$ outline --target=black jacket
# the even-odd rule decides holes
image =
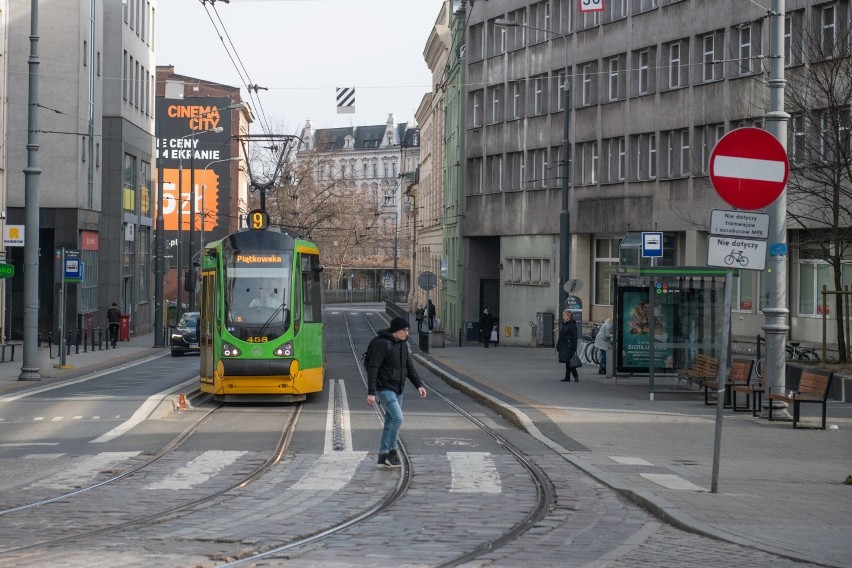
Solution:
[[[568,362],[577,349],[579,335],[576,321],[572,319],[567,322],[563,322],[560,329],[559,338],[557,344],[557,349],[560,362]]]
[[[396,340],[387,328],[378,332],[378,336],[382,337],[385,341],[377,341],[367,362],[366,367],[368,378],[368,395],[375,395],[377,390],[390,390],[402,395],[406,377],[418,388],[424,386],[414,367],[408,351],[407,342]]]
[[[488,314],[482,313],[480,319],[480,331],[483,337],[489,338],[493,327],[493,317],[489,312]]]

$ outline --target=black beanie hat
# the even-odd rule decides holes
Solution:
[[[394,333],[400,330],[410,328],[408,321],[400,317],[396,317],[391,320],[389,331],[390,333]]]

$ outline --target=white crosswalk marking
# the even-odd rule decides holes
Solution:
[[[143,489],[150,490],[157,490],[161,489],[172,490],[186,490],[206,482],[247,452],[241,451],[229,451],[213,450],[205,452],[161,481],[148,485]]]
[[[451,493],[476,493],[499,494],[502,490],[500,475],[489,452],[448,452],[447,457],[451,466]]]
[[[364,459],[368,452],[330,452],[322,455],[302,478],[288,489],[293,491],[302,490],[313,490],[336,491],[342,489],[353,477],[357,468]]]
[[[609,458],[620,464],[629,465],[653,466],[653,464],[641,458],[632,457],[616,456],[609,456]]]
[[[686,490],[700,492],[705,492],[707,490],[688,481],[680,476],[673,474],[640,473],[640,476],[666,488],[678,490]]]
[[[136,456],[141,452],[102,452],[79,461],[70,467],[33,484],[35,486],[57,489],[66,489],[91,480],[101,471],[125,460]]]

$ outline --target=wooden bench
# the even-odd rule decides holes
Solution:
[[[14,361],[15,355],[16,346],[21,345],[20,343],[10,342],[6,343],[0,344],[0,362]],[[7,354],[9,358],[7,360]]]
[[[730,403],[723,403],[724,407],[730,407],[732,403],[732,388],[735,386],[743,386],[749,384],[750,379],[754,362],[753,360],[739,359],[734,359],[731,363],[724,390],[724,400],[731,401]],[[704,390],[704,399],[705,405],[716,404],[709,401],[709,394],[711,390],[715,391],[719,390],[718,380],[714,377],[713,379],[705,380],[703,384]]]
[[[689,367],[681,370],[677,372],[678,380],[685,380],[690,383],[695,383],[701,386],[707,381],[716,379],[718,367],[718,359],[711,356],[699,353],[695,355]]]
[[[772,400],[782,401],[793,405],[793,428],[796,428],[800,417],[800,403],[816,403],[822,405],[822,420],[821,429],[826,429],[826,421],[827,399],[833,373],[828,371],[807,369],[803,369],[800,378],[798,389],[787,393],[769,393],[770,404],[768,418],[772,421]]]
[[[748,383],[744,385],[734,385],[732,388],[732,408],[733,412],[746,411],[751,407],[753,417],[757,415],[762,404],[762,398],[765,391],[765,378],[761,377],[758,383]],[[743,407],[737,406],[737,393],[744,393],[746,396],[746,405]]]

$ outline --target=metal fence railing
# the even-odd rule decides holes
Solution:
[[[408,290],[397,290],[396,298],[393,298],[393,291],[382,288],[367,288],[365,289],[348,289],[324,290],[323,295],[323,301],[325,304],[346,303],[356,303],[394,301],[398,303],[403,303],[407,300]]]

